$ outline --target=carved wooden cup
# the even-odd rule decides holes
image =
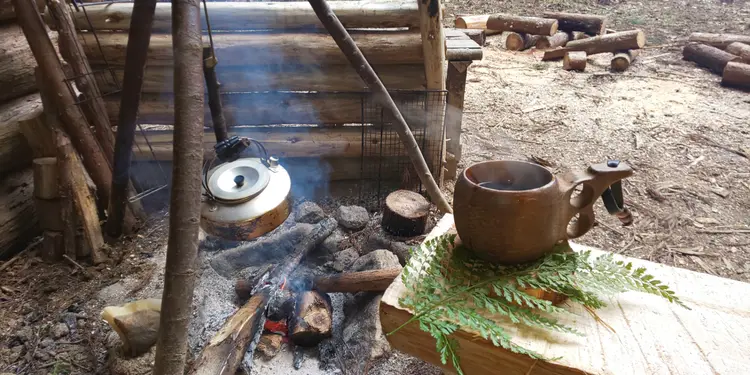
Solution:
[[[500,160],[481,162],[467,167],[460,175],[455,187],[453,203],[456,230],[463,243],[480,257],[490,261],[506,264],[521,263],[536,260],[553,249],[554,245],[560,241],[579,237],[586,233],[594,224],[593,204],[611,184],[633,174],[632,169],[625,163],[612,162],[594,165],[583,171],[570,172],[558,177],[540,165],[521,161]]]

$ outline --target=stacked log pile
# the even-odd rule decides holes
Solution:
[[[540,17],[530,17],[501,14],[460,16],[456,18],[455,27],[465,29],[485,29],[487,35],[502,33],[506,49],[513,51],[536,50],[545,51],[542,60],[563,60],[563,69],[569,70],[584,71],[586,64],[586,56],[603,53],[612,53],[611,70],[618,73],[626,70],[639,54],[638,50],[645,45],[645,34],[639,30],[606,33],[607,17],[596,15],[553,12],[543,12]]]
[[[692,33],[689,38],[688,43],[683,49],[683,59],[694,63],[722,77],[721,85],[750,91],[750,36],[729,34]]]

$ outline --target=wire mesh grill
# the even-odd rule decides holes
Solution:
[[[423,187],[413,167],[405,146],[396,130],[396,120],[390,111],[376,104],[372,95],[368,95],[363,102],[362,155],[362,181],[360,195],[361,201],[380,206],[386,194],[398,189],[403,189],[422,192]],[[436,179],[441,179],[444,130],[444,117],[447,92],[418,90],[412,91],[400,90],[391,92],[391,96],[403,115],[431,172]]]

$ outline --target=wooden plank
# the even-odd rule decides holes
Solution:
[[[466,61],[481,60],[483,56],[482,48],[477,43],[470,39],[455,38],[457,39],[450,39],[446,40],[446,59],[450,61]]]
[[[750,326],[750,300],[734,297],[738,295],[750,295],[750,284],[641,260],[621,257],[616,257],[647,268],[649,273],[671,287],[692,310],[687,310],[651,295],[632,292],[621,294],[605,308],[597,310],[597,315],[617,332],[612,333],[596,322],[580,306],[566,305],[573,314],[562,321],[585,333],[584,337],[527,330],[508,324],[508,330],[515,342],[549,357],[563,357],[553,362],[539,361],[498,348],[467,331],[459,331],[453,336],[459,341],[462,367],[466,374],[494,373],[501,367],[505,375],[644,374],[744,374],[750,363],[750,331],[737,328]],[[441,366],[433,338],[420,330],[417,324],[411,324],[388,338],[394,348],[440,366],[451,372],[451,366]],[[399,276],[387,290],[381,302],[381,321],[384,332],[389,332],[410,318],[412,313],[398,305],[398,299],[406,293]],[[425,240],[448,232],[453,226],[453,215],[445,215]],[[574,251],[591,250],[596,255],[602,255],[603,251],[572,243]]]
[[[349,64],[333,39],[327,33],[256,33],[214,33],[213,38],[217,57],[220,65],[229,66],[268,65],[281,65],[290,63],[327,65],[328,64]],[[352,37],[372,65],[397,64],[422,64],[423,58],[421,38],[419,32],[405,31],[372,31],[368,32],[351,32]],[[127,33],[96,33],[109,66],[124,66]],[[173,62],[173,52],[171,35],[163,34],[154,34],[149,45],[147,66],[171,66]],[[106,65],[92,33],[81,33],[80,37],[86,53],[92,65]],[[208,47],[208,38],[204,38],[203,43]]]
[[[216,68],[221,92],[284,91],[365,91],[367,87],[350,65],[269,65],[236,67],[226,66],[220,63]],[[425,77],[423,64],[379,65],[373,67],[387,88],[392,89],[423,90],[425,86]],[[142,93],[173,93],[173,67],[149,66],[145,69]],[[97,83],[103,92],[115,92],[122,84],[123,72],[121,68],[114,70],[116,81],[103,65],[92,68],[97,71]]]
[[[301,29],[324,29],[308,2],[296,2],[208,2],[208,9],[212,30],[255,30],[278,29],[284,30]],[[419,16],[416,2],[403,0],[386,2],[338,1],[331,2],[330,6],[346,28],[392,28],[405,27],[414,28],[419,27]],[[91,27],[83,12],[75,12],[75,24],[78,29],[88,30],[92,27],[97,31],[129,29],[133,3],[117,3],[113,4],[91,5],[85,9],[91,22]],[[154,15],[153,28],[154,32],[171,32],[171,3],[158,3]],[[44,13],[45,21],[52,27],[50,14]],[[201,18],[202,29],[206,31],[205,18]]]

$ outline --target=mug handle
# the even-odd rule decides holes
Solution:
[[[565,239],[577,238],[585,234],[593,227],[595,220],[593,205],[596,201],[610,185],[634,174],[632,169],[628,164],[613,160],[607,161],[609,162],[592,165],[586,170],[569,172],[561,177],[559,186],[564,200],[568,202],[568,213],[563,217],[567,219],[564,224],[567,228],[565,232]],[[582,186],[579,195],[572,196],[578,186]],[[575,223],[569,223],[576,215],[580,216]]]

